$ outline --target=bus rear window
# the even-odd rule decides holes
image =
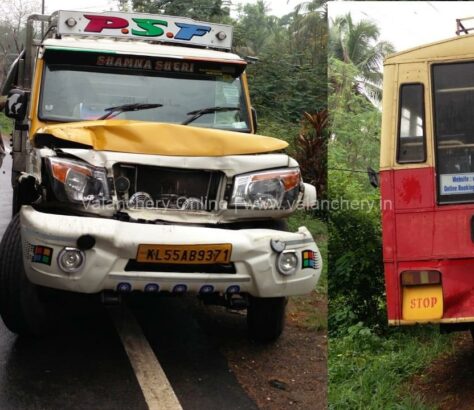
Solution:
[[[456,63],[433,65],[434,114],[435,124],[435,132],[438,184],[438,198],[440,203],[465,202],[474,202],[474,115],[473,111],[474,103],[474,63]]]
[[[400,163],[411,163],[424,162],[426,159],[424,124],[424,105],[423,94],[424,88],[422,84],[403,84],[400,88],[399,126],[398,133],[398,142],[397,161]]]

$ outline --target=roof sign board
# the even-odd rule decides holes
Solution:
[[[199,22],[188,18],[160,15],[115,12],[93,13],[78,11],[58,11],[57,31],[59,35],[110,37],[148,41],[154,41],[172,43],[178,43],[195,46],[225,49],[230,49],[232,44],[232,26],[212,23]]]

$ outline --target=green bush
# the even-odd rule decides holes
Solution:
[[[5,134],[11,134],[13,127],[13,121],[7,117],[5,115],[3,112],[0,112],[0,133]]]
[[[379,199],[379,190],[370,191],[358,180],[349,175],[333,172],[330,178],[330,198],[333,202],[338,204],[337,209],[332,209],[330,213],[329,228],[329,261],[330,271],[329,284],[330,306],[330,325],[331,333],[336,334],[342,329],[361,321],[374,328],[384,326],[386,321],[384,305],[384,286]]]

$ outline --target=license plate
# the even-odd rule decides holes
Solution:
[[[143,244],[139,246],[136,258],[138,262],[151,263],[186,264],[210,264],[229,263],[232,249],[232,244],[193,245],[153,245]]]
[[[419,286],[403,287],[403,320],[424,321],[437,320],[442,318],[443,314],[443,302],[442,285],[431,285],[427,286]]]

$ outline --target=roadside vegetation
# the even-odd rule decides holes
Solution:
[[[3,112],[0,112],[0,134],[3,134],[8,135],[12,132],[13,126],[12,122],[8,117],[7,118]]]
[[[381,63],[384,56],[394,50],[391,44],[379,41],[379,28],[368,20],[354,23],[348,15],[331,22],[329,48],[329,103],[331,136],[328,149],[329,187],[329,199],[340,206],[330,212],[329,229],[329,402],[332,409],[360,408],[377,409],[383,408],[414,409],[426,408],[420,398],[412,395],[406,385],[412,375],[423,370],[435,357],[452,348],[451,338],[440,335],[438,327],[406,328],[388,328],[386,318],[381,236],[380,191],[370,186],[366,171],[369,166],[378,171],[381,116],[379,108],[381,97]]]

